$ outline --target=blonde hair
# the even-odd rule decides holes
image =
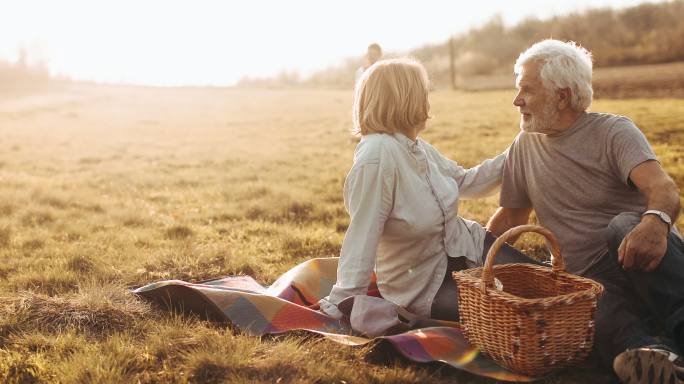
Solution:
[[[429,85],[428,75],[422,64],[415,60],[406,58],[380,60],[366,70],[356,84],[353,108],[353,121],[352,134],[359,136],[375,133],[391,133],[400,132],[405,133],[414,127],[419,130],[423,129],[429,116],[429,103],[428,99]]]

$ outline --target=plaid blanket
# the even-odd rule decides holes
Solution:
[[[348,323],[337,320],[306,307],[329,293],[336,279],[337,258],[320,258],[307,261],[288,271],[267,288],[247,276],[229,277],[196,283],[173,280],[160,281],[138,288],[133,292],[144,298],[175,309],[198,314],[219,321],[228,321],[234,326],[252,335],[277,334],[297,330],[303,330],[319,334],[333,341],[347,345],[362,345],[378,340],[389,342],[397,351],[410,360],[418,362],[428,362],[439,361],[477,375],[508,381],[531,381],[533,378],[511,372],[479,354],[477,349],[466,341],[457,323],[430,320],[421,322],[420,328],[399,334],[371,339],[354,335]],[[374,280],[369,288],[369,294],[373,294],[377,289]]]

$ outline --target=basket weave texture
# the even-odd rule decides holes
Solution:
[[[490,248],[484,267],[454,272],[453,276],[459,288],[459,308],[460,320],[468,340],[497,363],[514,371],[532,376],[540,376],[557,369],[571,366],[586,358],[593,347],[595,326],[594,315],[598,298],[603,290],[602,285],[592,280],[565,272],[564,262],[555,236],[546,228],[530,225],[524,225],[510,229],[499,237]],[[554,255],[552,268],[528,264],[507,264],[494,266],[495,254],[508,239],[515,238],[525,232],[534,232],[544,235],[550,244]],[[502,290],[496,289],[494,285],[494,276],[503,284]]]

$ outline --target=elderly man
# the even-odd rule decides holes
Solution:
[[[595,351],[605,365],[612,367],[623,382],[677,382],[682,364],[678,356],[684,347],[684,243],[673,225],[680,207],[678,188],[662,168],[645,137],[629,118],[612,114],[586,112],[592,100],[592,65],[590,53],[572,42],[546,40],[535,44],[519,56],[515,66],[518,92],[513,103],[519,110],[521,131],[512,144],[505,163],[499,208],[487,225],[496,236],[514,226],[527,223],[532,209],[541,224],[554,232],[559,239],[568,271],[594,279],[602,283],[605,289],[597,307]],[[644,319],[649,317],[657,321],[665,331],[665,337],[653,337]]]

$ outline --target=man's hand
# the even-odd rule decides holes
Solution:
[[[630,232],[626,235],[618,249],[618,260],[622,265],[624,270],[641,270],[647,272],[655,270],[660,263],[665,254],[667,247],[667,238],[669,231],[669,226],[654,215],[646,215],[638,225]]]
[[[669,226],[654,215],[650,214],[642,217],[641,221],[631,232],[626,235],[618,249],[618,260],[626,270],[642,270],[650,273],[659,265],[666,251]],[[650,160],[642,163],[633,168],[629,176],[630,180],[646,198],[647,204],[645,209],[654,209],[666,212],[675,223],[679,210],[679,195],[677,187],[673,180],[668,176],[657,161]]]

